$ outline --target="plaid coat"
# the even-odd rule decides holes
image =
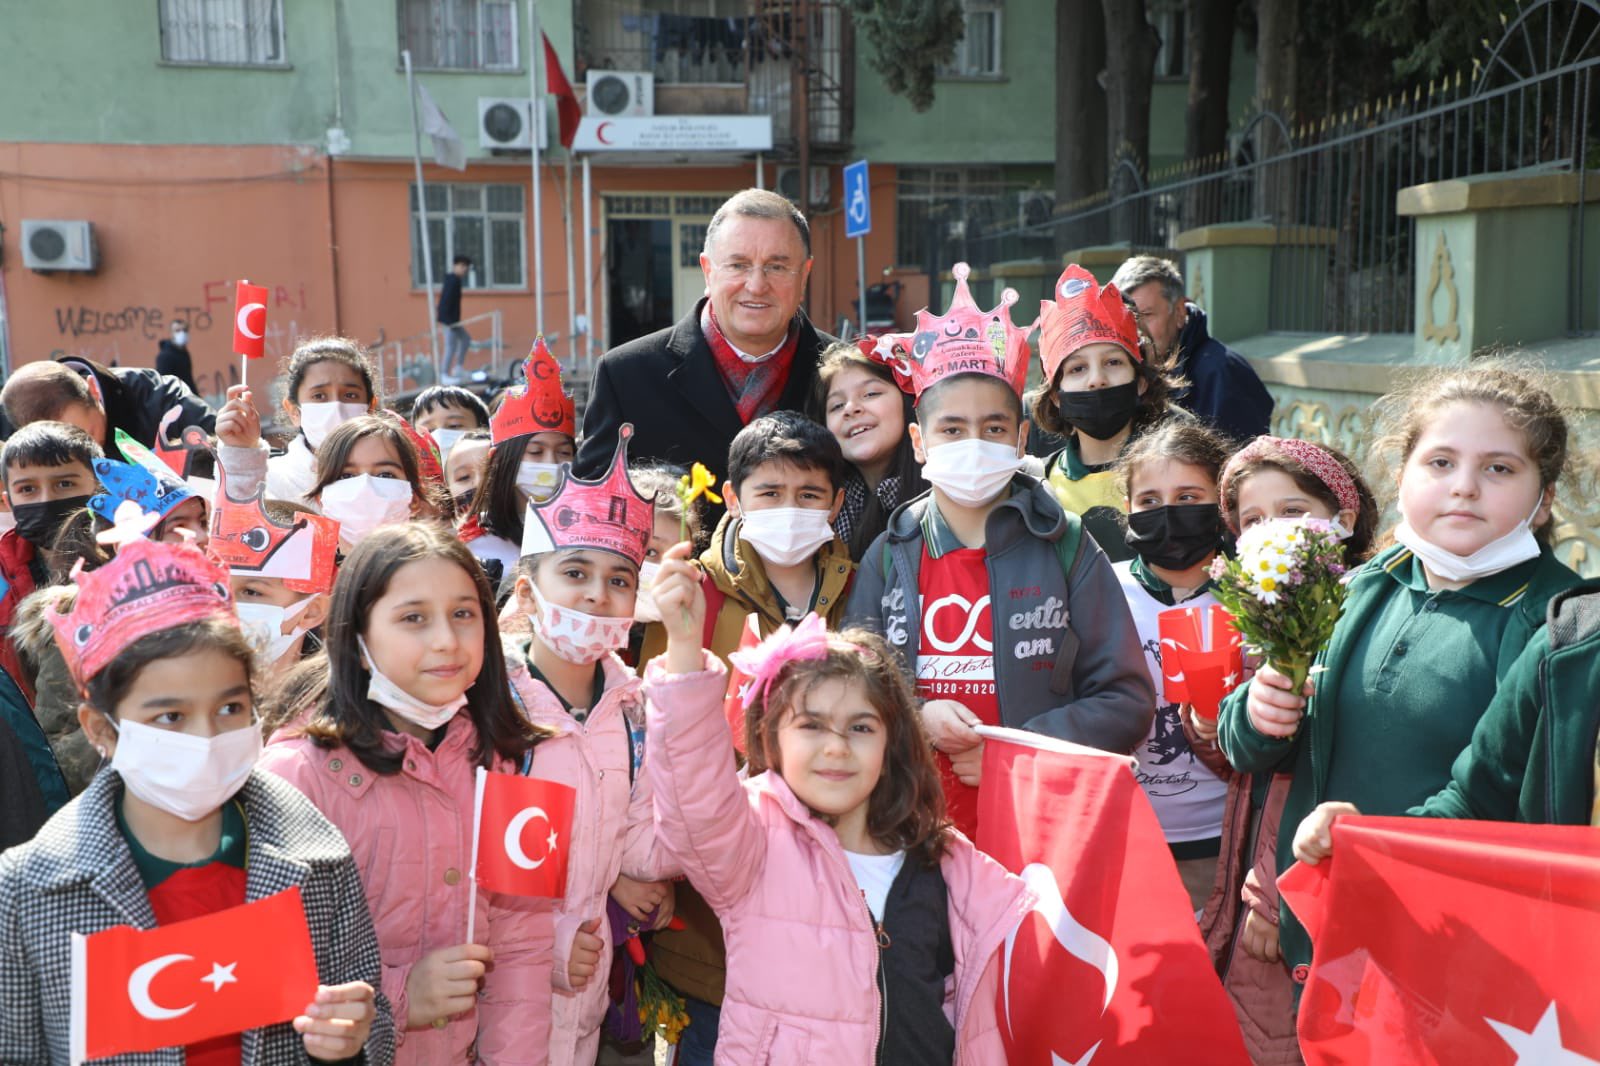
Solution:
[[[95,777],[84,793],[51,818],[32,841],[0,854],[0,1062],[10,1066],[66,1066],[69,1060],[70,932],[93,933],[122,923],[146,930],[156,925],[145,889],[113,812],[123,790],[119,775],[107,768]],[[338,831],[297,791],[274,776],[255,771],[239,794],[249,832],[246,895],[251,902],[298,885],[302,895],[322,984],[331,985],[360,980],[381,988],[379,949],[362,887],[348,847]],[[287,1022],[245,1032],[241,1049],[243,1066],[309,1063],[301,1038]],[[371,1066],[385,1066],[394,1060],[395,1037],[390,1006],[381,992],[364,1059]],[[125,1066],[177,1066],[185,1060],[180,1048],[100,1060]]]

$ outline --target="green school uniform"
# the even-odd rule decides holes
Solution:
[[[1090,465],[1081,459],[1076,438],[1069,438],[1065,446],[1046,460],[1046,484],[1064,511],[1081,516],[1084,527],[1113,563],[1131,559],[1134,553],[1126,546],[1123,521],[1125,498],[1116,482],[1114,464]]]
[[[1292,864],[1292,841],[1299,823],[1317,804],[1330,800],[1349,801],[1366,814],[1397,815],[1429,798],[1449,782],[1452,763],[1468,744],[1498,685],[1544,621],[1546,605],[1555,594],[1578,583],[1578,576],[1546,550],[1537,558],[1457,590],[1430,591],[1420,562],[1406,548],[1394,546],[1372,560],[1353,575],[1343,616],[1318,661],[1324,667],[1298,734],[1287,740],[1264,736],[1254,729],[1245,710],[1246,687],[1225,700],[1219,720],[1219,743],[1236,770],[1292,770],[1294,778],[1282,818],[1277,849],[1280,871]],[[1285,962],[1301,980],[1312,953],[1304,930],[1285,906],[1280,917],[1280,942]]]

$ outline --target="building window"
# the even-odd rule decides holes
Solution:
[[[279,65],[285,63],[281,0],[159,0],[162,59],[169,62],[211,65]]]
[[[963,0],[965,31],[952,62],[940,68],[940,76],[955,78],[997,78],[1001,76],[1002,4],[997,0]]]
[[[413,62],[418,68],[511,71],[519,69],[516,0],[399,0],[400,47],[411,51]]]
[[[1153,75],[1157,78],[1188,79],[1187,65],[1186,12],[1182,3],[1169,1],[1152,7],[1149,18],[1159,37],[1160,42]]]
[[[427,214],[434,283],[438,283],[455,257],[465,255],[474,262],[475,289],[524,289],[526,270],[524,191],[521,185],[499,184],[434,183],[426,186]],[[413,287],[422,288],[425,283],[416,185],[410,186]]]
[[[750,0],[585,0],[577,5],[574,28],[579,77],[590,69],[650,72],[661,83],[744,84],[747,60],[757,64],[779,43],[767,40],[762,19],[750,15]]]

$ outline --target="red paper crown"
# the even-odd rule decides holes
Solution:
[[[209,450],[209,443],[205,432],[201,427],[192,425],[184,428],[176,442],[169,441],[168,428],[182,413],[181,405],[175,405],[165,412],[155,433],[155,454],[181,478],[189,478],[196,455]]]
[[[586,547],[612,552],[641,565],[654,527],[654,503],[635,489],[627,472],[627,442],[634,432],[630,422],[621,426],[618,445],[610,470],[600,480],[588,481],[574,477],[569,464],[563,466],[563,476],[551,497],[528,505],[521,548],[522,556],[538,555],[550,551]]]
[[[927,309],[919,310],[914,334],[883,334],[869,356],[891,367],[901,388],[919,398],[926,389],[946,377],[964,373],[981,373],[1004,381],[1020,396],[1025,386],[1030,350],[1026,339],[1034,324],[1019,329],[1011,320],[1010,307],[1019,299],[1016,291],[1007,287],[995,309],[985,312],[974,302],[967,284],[970,269],[966,263],[956,263],[952,269],[956,284],[951,306],[944,316],[932,316]]]
[[[1108,282],[1102,289],[1091,273],[1076,264],[1070,264],[1058,280],[1053,301],[1042,301],[1040,317],[1040,354],[1047,384],[1053,382],[1058,368],[1074,352],[1089,344],[1108,343],[1122,347],[1135,361],[1142,361],[1136,322],[1116,286]]]
[[[218,465],[219,487],[211,516],[208,546],[235,576],[280,578],[289,590],[309,595],[332,590],[340,524],[325,516],[304,513],[288,526],[277,522],[268,514],[264,505],[265,486],[247,501],[235,501],[228,497],[225,476]]]
[[[437,442],[431,435],[420,432],[406,419],[385,411],[385,415],[393,418],[404,434],[412,442],[418,457],[420,480],[425,483],[432,482],[435,487],[442,489],[444,485],[444,475],[443,466]]]
[[[492,444],[498,445],[514,438],[542,432],[556,432],[571,437],[576,435],[575,400],[562,387],[560,366],[550,353],[542,337],[537,338],[524,366],[525,384],[508,389],[491,419]]]
[[[82,687],[134,642],[145,636],[216,616],[237,625],[227,574],[215,561],[191,546],[135,539],[123,544],[109,563],[86,573],[78,566],[74,572],[78,593],[70,613],[49,612],[56,640],[74,680]]]

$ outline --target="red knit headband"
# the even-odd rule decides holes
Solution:
[[[1275,451],[1289,456],[1319,480],[1334,496],[1341,510],[1349,510],[1359,515],[1361,508],[1360,494],[1355,482],[1339,460],[1327,449],[1307,441],[1263,435],[1256,438],[1232,456],[1224,469],[1219,486],[1222,499],[1227,500],[1230,485],[1242,467],[1251,462],[1272,459]],[[1230,527],[1237,524],[1230,518]]]

